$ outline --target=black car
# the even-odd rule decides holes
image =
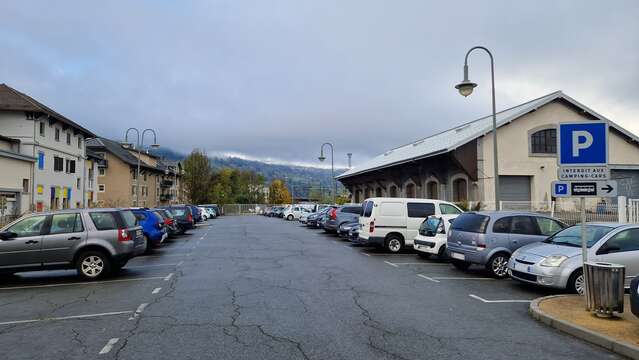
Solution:
[[[191,211],[190,207],[182,205],[176,205],[165,208],[170,211],[177,223],[178,231],[184,233],[188,230],[195,228],[195,221]]]

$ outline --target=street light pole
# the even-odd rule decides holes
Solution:
[[[154,140],[150,147],[157,148],[160,146],[157,142],[156,132],[152,129],[148,128],[143,130],[140,137],[140,133],[138,129],[133,127],[126,130],[125,136],[125,147],[129,148],[132,144],[128,142],[128,137],[129,131],[135,131],[137,136],[135,146],[138,154],[137,159],[136,184],[136,206],[140,206],[139,198],[140,190],[140,177],[141,155],[141,149],[144,145],[144,137],[147,132],[152,132]]]
[[[495,202],[495,209],[500,210],[499,196],[500,198],[499,184],[498,159],[497,129],[496,112],[495,88],[494,65],[494,59],[492,54],[486,47],[480,46],[474,46],[466,54],[464,62],[464,78],[462,82],[455,87],[463,97],[467,97],[472,93],[477,84],[468,80],[468,58],[471,52],[477,49],[484,50],[489,55],[491,64],[492,99],[492,121],[493,125],[492,129],[493,135],[493,158],[494,172]]]
[[[330,146],[331,150],[331,171],[334,188],[333,195],[333,204],[336,204],[336,191],[337,187],[335,178],[334,173],[334,148],[332,144],[328,142],[322,144],[321,149],[321,153],[319,157],[317,158],[321,161],[325,161],[325,157],[323,151],[325,145],[326,145]]]

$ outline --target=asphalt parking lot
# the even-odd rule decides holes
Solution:
[[[0,285],[0,345],[5,359],[423,359],[619,359],[616,355],[551,329],[531,319],[527,312],[529,301],[550,292],[510,281],[489,279],[479,268],[463,272],[442,261],[421,259],[412,253],[392,255],[366,248],[352,246],[336,237],[278,219],[253,216],[237,217],[227,216],[206,222],[188,235],[173,240],[150,255],[133,259],[119,276],[92,283],[80,281],[73,271],[26,273],[2,280]]]

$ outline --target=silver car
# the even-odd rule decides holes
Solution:
[[[0,229],[0,274],[10,274],[27,271],[76,268],[82,278],[90,280],[97,279],[117,271],[125,265],[129,259],[145,251],[146,246],[141,227],[137,225],[135,217],[130,210],[112,209],[75,209],[60,211],[28,214]]]
[[[448,234],[446,246],[448,254],[453,265],[460,269],[465,270],[472,264],[477,264],[485,266],[487,271],[496,278],[503,278],[508,276],[507,265],[512,252],[524,245],[541,241],[567,226],[558,220],[540,214],[527,212],[493,211],[491,212],[470,212],[459,215],[452,224]]]
[[[559,232],[542,242],[528,245],[521,248],[514,252],[508,264],[508,268],[512,278],[521,281],[549,287],[566,289],[572,292],[584,294],[581,247],[581,227],[577,225]],[[626,269],[626,277],[625,286],[628,287],[632,279],[639,274],[639,224],[586,223],[586,236],[589,261],[606,262],[624,265]]]

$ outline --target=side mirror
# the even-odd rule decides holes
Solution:
[[[7,240],[15,238],[19,235],[18,234],[13,232],[7,231],[3,231],[5,232],[0,232],[0,239],[5,240]]]

